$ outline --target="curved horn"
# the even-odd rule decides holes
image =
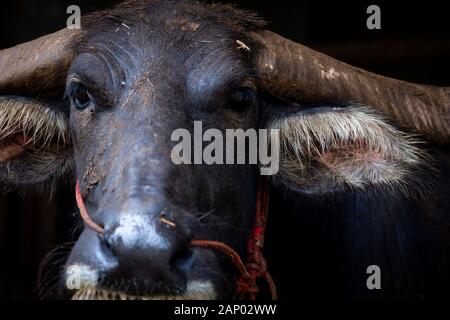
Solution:
[[[21,44],[11,48],[0,51],[0,94],[4,94],[39,93],[45,90],[46,92],[54,90],[62,85],[65,79],[67,70],[72,60],[74,53],[69,49],[69,45],[80,32],[76,30],[63,29],[55,33],[44,36],[26,43]]]
[[[410,83],[378,75],[346,64],[268,31],[264,31],[251,35],[255,40],[264,46],[262,53],[258,58],[258,65],[261,75],[262,84],[275,95],[287,99],[297,99],[301,101],[321,102],[355,102],[368,105],[397,120],[437,142],[445,143],[450,142],[450,88],[438,87]]]

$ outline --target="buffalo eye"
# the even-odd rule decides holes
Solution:
[[[230,99],[228,104],[228,108],[236,112],[241,113],[242,113],[246,111],[254,104],[256,95],[253,89],[252,89],[248,87],[242,87],[235,89],[233,93],[231,94]]]
[[[71,102],[71,104],[76,107],[75,108],[79,110],[83,110],[87,108],[91,103],[91,98],[89,93],[87,89],[83,84],[79,83],[72,83],[69,92],[69,98]]]

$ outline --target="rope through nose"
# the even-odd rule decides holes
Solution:
[[[80,190],[79,182],[77,179],[76,184],[76,200],[78,208],[80,212],[81,217],[86,224],[88,226],[95,231],[100,234],[104,234],[104,229],[94,222],[90,217],[85,207],[83,199],[81,195]]]
[[[230,258],[241,274],[241,275],[236,281],[236,298],[244,298],[247,294],[250,300],[255,300],[259,289],[256,282],[258,278],[264,278],[270,287],[272,301],[277,299],[277,288],[267,268],[267,264],[262,252],[264,245],[264,238],[268,209],[268,194],[267,185],[260,180],[258,184],[255,224],[248,243],[248,259],[246,264],[244,264],[238,253],[233,249],[227,245],[221,242],[209,240],[194,240],[190,242],[190,246],[199,247],[220,251]],[[104,229],[92,220],[85,206],[81,195],[79,182],[77,179],[75,193],[77,205],[80,212],[81,217],[88,227],[100,234],[104,234]]]

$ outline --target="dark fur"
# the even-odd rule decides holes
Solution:
[[[427,173],[424,179],[435,187],[420,198],[410,198],[385,190],[371,188],[365,192],[340,192],[322,196],[300,195],[285,189],[272,189],[271,218],[269,222],[268,241],[268,257],[284,298],[299,298],[317,300],[387,299],[392,300],[402,299],[435,301],[449,299],[450,274],[449,270],[450,239],[449,234],[450,220],[449,216],[450,206],[449,201],[442,195],[450,193],[449,179],[450,175],[449,165],[450,155],[448,151],[440,150],[433,153],[439,174]],[[366,286],[367,277],[366,268],[371,265],[378,265],[381,269],[381,290],[368,290]]]

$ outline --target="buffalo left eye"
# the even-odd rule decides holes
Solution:
[[[71,88],[70,91],[69,97],[73,106],[78,110],[82,110],[88,107],[91,103],[91,99],[89,93],[87,89],[83,84],[79,83],[74,83]]]
[[[242,88],[237,88],[231,95],[230,100],[228,104],[228,107],[233,110],[240,113],[247,111],[255,102],[256,98],[256,95],[253,89],[246,87],[240,87]]]

